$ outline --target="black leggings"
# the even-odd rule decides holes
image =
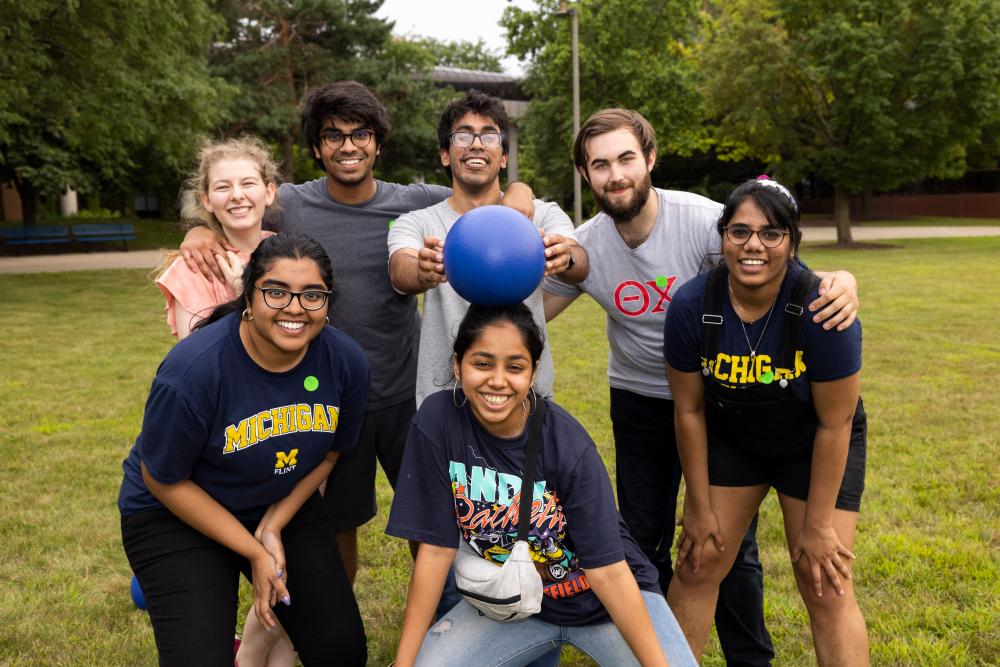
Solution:
[[[251,580],[251,562],[188,526],[165,508],[140,512],[122,519],[122,537],[126,555],[143,591],[147,604],[162,667],[198,665],[225,667],[233,666],[233,635],[237,618],[239,572]],[[288,572],[287,585],[292,604],[287,607],[279,602],[273,610],[287,632],[303,665],[364,665],[367,657],[366,640],[362,619],[337,549],[334,529],[318,494],[313,494],[282,532]],[[256,525],[245,526],[253,533]]]

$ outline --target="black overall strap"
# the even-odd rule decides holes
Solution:
[[[725,285],[729,274],[725,265],[719,265],[708,273],[706,286],[703,298],[704,303],[701,332],[702,356],[706,360],[711,361],[715,352],[719,333],[722,331],[723,319],[723,301],[725,297]]]
[[[816,274],[807,269],[803,269],[793,285],[789,299],[784,308],[784,313],[780,345],[775,360],[776,367],[789,369],[794,373],[795,369],[794,348],[800,333],[807,299],[812,292],[819,285],[820,279]]]
[[[530,525],[531,509],[533,498],[535,475],[535,464],[541,441],[542,424],[547,410],[546,400],[539,397],[535,401],[535,408],[529,419],[528,432],[528,442],[521,487],[518,520],[518,541],[527,541]]]

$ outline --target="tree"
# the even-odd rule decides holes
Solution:
[[[13,181],[21,196],[26,225],[35,223],[38,194],[56,195],[70,186],[82,191],[94,191],[102,184],[126,190],[144,165],[156,164],[158,169],[177,171],[189,160],[198,132],[214,125],[231,89],[223,82],[209,77],[203,53],[219,23],[201,0],[117,0],[66,2],[59,0],[39,0],[28,3],[4,1],[0,13],[0,152],[0,182]]]
[[[992,0],[734,0],[714,6],[718,19],[698,58],[703,87],[715,123],[713,133],[717,151],[733,160],[752,156],[766,161],[788,182],[812,174],[834,185],[838,243],[850,244],[849,193],[869,188],[888,189],[922,177],[955,178],[966,170],[966,146],[978,142],[985,122],[996,119],[1000,103],[1000,7]]]
[[[490,72],[503,72],[501,57],[489,49],[483,40],[479,38],[476,42],[452,41],[444,41],[433,38],[421,37],[407,40],[417,44],[427,51],[436,65]]]
[[[692,0],[582,0],[573,4],[579,13],[580,73],[582,118],[607,106],[626,106],[640,111],[656,128],[661,150],[689,153],[702,145],[701,102],[693,84],[695,73],[689,56],[700,25],[699,3]],[[560,4],[555,0],[539,0],[537,10],[530,11],[508,6],[501,23],[507,29],[508,53],[530,62],[523,87],[534,97],[521,124],[525,164],[534,171],[534,189],[567,199],[572,191],[571,145],[572,135],[571,43],[569,22],[558,19],[554,14]]]
[[[299,132],[298,108],[309,89],[340,79],[358,79],[361,62],[377,58],[389,39],[392,24],[374,15],[381,5],[381,0],[224,0],[219,6],[228,26],[228,37],[213,48],[211,58],[213,73],[237,84],[241,90],[231,106],[227,133],[252,132],[278,145],[284,180],[293,181],[294,148]]]

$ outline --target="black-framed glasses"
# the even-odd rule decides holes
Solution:
[[[755,231],[744,225],[731,225],[724,228],[728,240],[734,245],[741,246],[747,243],[755,233],[763,246],[770,248],[774,248],[781,245],[785,237],[789,232],[778,228],[770,227]]]
[[[320,290],[308,290],[297,292],[281,288],[254,286],[261,291],[265,304],[272,309],[279,310],[285,308],[291,304],[293,298],[297,298],[301,307],[308,311],[315,311],[321,309],[327,302],[331,292]]]
[[[355,147],[360,148],[367,146],[371,141],[374,135],[374,131],[366,128],[358,128],[346,134],[336,130],[326,131],[321,134],[321,138],[328,149],[335,150],[343,146],[347,138],[350,138],[351,142]]]
[[[476,133],[468,131],[456,131],[449,134],[451,144],[459,148],[467,148],[472,146],[477,136],[484,148],[496,148],[502,145],[503,134],[499,132],[492,132]]]

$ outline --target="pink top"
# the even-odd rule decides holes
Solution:
[[[207,317],[216,306],[234,299],[237,295],[228,284],[213,276],[211,280],[205,278],[200,272],[192,271],[183,259],[178,257],[155,282],[165,298],[167,322],[174,336],[178,335],[175,319],[174,304],[179,303],[187,311],[198,316],[199,320]],[[249,255],[242,251],[236,251],[239,257],[245,264],[249,259]],[[273,235],[274,232],[262,231],[261,240]]]

